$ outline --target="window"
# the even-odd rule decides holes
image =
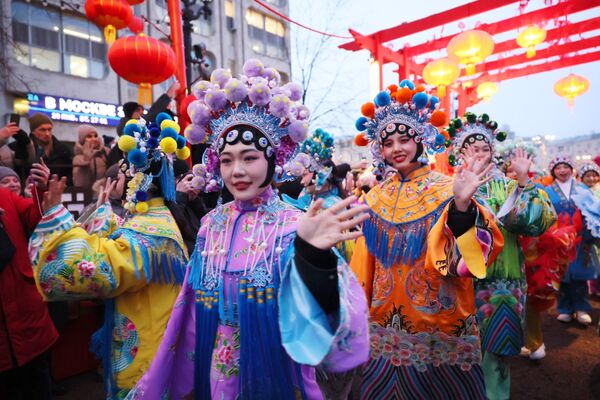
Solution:
[[[271,17],[249,8],[246,14],[246,19],[248,26],[248,33],[250,38],[253,51],[257,53],[264,54],[272,57],[283,58],[287,57],[287,47],[285,38],[286,30],[284,24],[280,21]]]
[[[23,64],[46,70],[88,78],[103,78],[107,73],[106,50],[103,35],[99,28],[84,18],[60,12],[49,7],[42,7],[17,1],[12,3],[12,19],[13,37],[18,46],[15,50],[16,59]]]
[[[213,18],[212,14],[207,18],[201,16],[197,19],[192,21],[193,31],[194,32],[203,36],[212,36],[214,32],[213,25]]]
[[[234,1],[232,0],[225,0],[225,5],[226,25],[228,30],[233,31],[236,29],[235,24],[235,8]]]
[[[286,0],[265,0],[265,2],[278,7],[284,7],[286,4]]]

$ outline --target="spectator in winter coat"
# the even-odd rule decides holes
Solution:
[[[37,290],[33,277],[33,271],[28,251],[28,236],[37,225],[41,217],[41,206],[38,200],[43,194],[50,171],[43,164],[34,164],[31,170],[31,178],[38,185],[33,189],[34,199],[25,199],[4,188],[0,188],[0,360],[0,399],[51,399],[50,375],[47,352],[58,337],[48,313],[47,307]]]
[[[107,168],[107,159],[108,149],[103,146],[103,142],[99,137],[97,130],[92,125],[83,124],[78,127],[78,141],[75,145],[73,163],[73,182],[74,186],[84,188],[91,188],[94,182],[104,176]]]
[[[36,150],[36,161],[43,157],[52,174],[67,177],[69,183],[72,183],[72,153],[68,146],[57,139],[53,134],[53,125],[52,120],[42,113],[37,113],[29,118],[30,128]]]
[[[15,123],[11,123],[0,129],[0,166],[7,167],[15,171],[19,179],[24,180],[29,169],[35,158],[35,150],[33,144],[25,132],[18,127]],[[10,142],[11,137],[15,140]]]

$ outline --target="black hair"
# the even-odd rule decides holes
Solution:
[[[563,164],[567,166],[573,171],[573,167],[569,164],[565,162],[560,162],[553,166],[553,167],[550,173],[552,177],[552,178],[556,179],[556,177],[554,173],[555,168]]]
[[[250,125],[244,124],[239,124],[228,128],[221,136],[218,143],[218,150],[219,154],[222,152],[227,144],[234,145],[240,141],[246,145],[254,145],[256,149],[264,154],[264,156],[268,163],[267,174],[265,180],[260,187],[262,188],[267,186],[272,182],[275,172],[275,167],[276,153],[270,141],[264,133],[258,129]]]
[[[346,194],[342,187],[342,183],[343,179],[339,176],[340,174],[338,168],[333,161],[327,160],[322,164],[326,167],[333,168],[327,180],[330,185],[338,189],[338,194],[342,199],[346,197]],[[315,175],[314,180],[316,177],[316,173]]]

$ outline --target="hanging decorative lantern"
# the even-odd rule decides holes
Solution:
[[[490,97],[497,93],[498,89],[498,87],[497,83],[493,82],[484,82],[480,84],[479,84],[476,89],[478,98],[483,99],[484,102],[489,102]]]
[[[425,67],[423,71],[423,78],[427,84],[437,87],[437,93],[438,97],[444,97],[446,94],[446,87],[452,84],[460,75],[460,69],[456,63],[448,58],[445,58],[429,62]]]
[[[138,34],[142,33],[144,29],[144,24],[143,20],[139,17],[135,16],[134,15],[130,22],[128,27],[131,32],[137,35]]]
[[[120,37],[111,47],[108,52],[108,59],[111,67],[117,75],[128,81],[139,85],[138,90],[138,103],[146,105],[150,105],[152,100],[152,95],[151,86],[164,81],[174,75],[176,68],[176,59],[173,50],[166,44],[156,39],[143,35]]]
[[[466,75],[473,75],[475,72],[475,64],[483,61],[493,53],[494,43],[492,36],[487,32],[480,30],[470,30],[454,36],[450,41],[447,48],[447,52],[450,58],[457,58],[460,64],[466,65]]]
[[[569,75],[557,81],[554,86],[554,90],[556,94],[567,99],[569,107],[573,107],[575,98],[583,94],[589,90],[589,81],[585,77],[574,74],[569,74]]]
[[[536,52],[536,46],[540,44],[545,40],[547,31],[535,25],[530,25],[518,34],[516,41],[518,45],[522,47],[527,49],[527,58],[531,58],[535,56]]]
[[[116,40],[116,31],[128,27],[133,15],[131,6],[124,0],[86,0],[85,7],[85,12],[88,19],[100,27],[104,28],[104,35],[107,43],[110,45]]]

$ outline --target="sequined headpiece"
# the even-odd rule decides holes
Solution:
[[[483,141],[490,145],[493,154],[495,150],[496,142],[501,142],[505,140],[508,134],[498,131],[498,126],[497,122],[491,120],[487,114],[483,114],[478,117],[475,113],[468,112],[461,118],[456,118],[450,121],[449,126],[445,129],[449,139],[446,144],[449,148],[448,162],[452,166],[460,164],[461,160],[460,155],[463,148],[468,144],[472,144],[478,141]]]
[[[252,58],[243,65],[243,75],[238,79],[232,77],[230,72],[224,69],[217,69],[211,75],[210,81],[201,81],[194,85],[192,90],[197,99],[188,105],[188,113],[193,123],[186,128],[185,135],[192,144],[205,143],[210,145],[204,155],[202,167],[194,168],[195,172],[201,173],[194,182],[197,188],[209,191],[217,191],[221,185],[219,173],[219,154],[225,143],[235,141],[238,135],[250,135],[250,131],[241,132],[233,128],[240,125],[250,126],[261,132],[265,140],[257,139],[257,146],[269,157],[275,155],[275,180],[282,180],[286,178],[282,168],[297,152],[299,143],[305,139],[308,132],[309,110],[300,103],[303,91],[300,85],[291,82],[281,86],[279,73],[274,68],[265,68],[261,62]]]
[[[573,169],[574,165],[571,159],[568,155],[561,154],[556,156],[549,162],[548,169],[548,171],[551,173],[557,165],[562,164],[566,164]]]
[[[596,163],[592,162],[587,162],[583,164],[578,168],[579,176],[582,177],[588,172],[592,171],[599,175],[600,177],[600,169]]]
[[[290,175],[298,177],[302,175],[305,169],[307,169],[315,174],[314,180],[317,190],[320,190],[326,182],[333,169],[332,167],[325,164],[332,159],[334,150],[334,139],[332,135],[325,131],[319,128],[308,138],[301,144],[300,151],[284,168]]]
[[[190,151],[186,144],[186,139],[179,134],[180,127],[167,113],[160,113],[156,118],[156,122],[147,125],[143,119],[137,120],[133,119],[128,121],[118,142],[119,149],[124,152],[127,162],[122,164],[124,172],[129,179],[125,207],[129,212],[145,212],[148,208],[147,200],[150,198],[148,192],[155,178],[159,179],[163,198],[167,201],[175,201],[175,185],[172,159],[174,155],[183,161],[190,156]]]
[[[398,85],[390,85],[386,90],[379,93],[372,102],[365,103],[361,108],[362,116],[356,121],[355,126],[361,133],[355,138],[355,144],[362,146],[369,145],[373,158],[374,173],[379,177],[383,176],[385,169],[385,162],[382,152],[382,144],[386,137],[395,133],[406,134],[414,138],[415,142],[423,144],[427,153],[432,154],[444,151],[445,136],[439,134],[436,128],[445,124],[446,114],[436,109],[439,103],[438,98],[427,94],[423,86],[415,87],[414,83],[408,80],[404,80]],[[418,161],[427,163],[427,155],[423,154]]]

